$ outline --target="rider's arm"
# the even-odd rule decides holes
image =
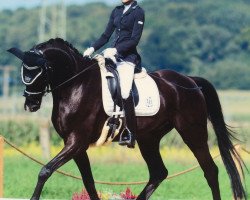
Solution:
[[[111,14],[109,21],[106,27],[106,29],[99,39],[93,44],[94,49],[95,51],[99,49],[106,44],[109,40],[115,29],[114,21],[114,17],[115,9],[114,9]]]
[[[145,15],[143,10],[141,9],[139,9],[136,14],[135,18],[135,22],[134,23],[132,35],[130,39],[122,42],[118,44],[117,44],[116,48],[119,54],[120,53],[125,53],[131,49],[135,48],[138,44],[140,40],[143,30],[145,19]]]

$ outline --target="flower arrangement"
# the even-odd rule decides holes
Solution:
[[[101,200],[133,200],[137,198],[137,196],[133,194],[130,188],[128,188],[123,192],[122,192],[119,194],[114,194],[111,192],[106,192],[100,193],[99,191],[98,195]],[[81,193],[76,193],[73,195],[72,200],[90,200],[90,198],[86,190],[87,189],[83,189]]]

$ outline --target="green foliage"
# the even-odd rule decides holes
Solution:
[[[35,123],[30,121],[25,122],[9,121],[1,121],[0,128],[0,133],[6,138],[12,142],[17,145],[24,145],[29,143],[33,141],[38,141],[39,128],[38,128],[37,124],[33,124]]]
[[[15,120],[2,120],[0,124],[0,135],[4,136],[7,139],[16,145],[21,146],[23,146],[32,142],[39,142],[39,123],[34,121],[31,121],[27,120],[26,122]],[[56,132],[54,128],[50,125],[49,129],[51,136],[51,145],[60,145],[62,141],[62,140]]]
[[[139,50],[142,56],[143,63],[149,70],[164,69],[172,69],[184,73],[195,75],[201,75],[210,79],[215,83],[217,88],[231,88],[250,89],[249,78],[246,74],[248,70],[245,64],[250,62],[249,56],[241,56],[249,53],[250,34],[250,3],[246,0],[241,0],[237,1],[229,0],[159,0],[155,1],[149,0],[145,0],[140,3],[146,12],[146,22],[143,36],[139,46]],[[4,10],[0,12],[0,39],[1,43],[0,56],[0,65],[7,65],[12,64],[18,66],[18,61],[6,52],[7,49],[14,46],[25,50],[29,49],[38,42],[39,7],[32,9],[19,9],[14,11]],[[68,6],[67,11],[67,40],[77,47],[80,51],[91,45],[101,34],[104,30],[108,20],[112,7],[106,5],[102,3],[92,3],[81,6],[77,5]],[[19,70],[13,75],[16,79]],[[223,76],[228,76],[226,81]],[[245,74],[242,80],[242,74]]]
[[[232,88],[237,89],[241,88],[242,89],[249,89],[250,80],[249,78],[250,72],[249,63],[242,63],[242,61],[237,59],[244,57],[245,56],[243,56],[236,58],[233,55],[232,58],[228,58],[223,61],[220,61],[212,65],[210,69],[207,72],[205,76],[214,83],[215,86],[222,89],[225,89],[229,87]]]

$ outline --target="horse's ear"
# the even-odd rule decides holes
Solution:
[[[7,51],[11,53],[21,60],[23,61],[24,57],[24,52],[17,48],[12,48],[8,50]]]

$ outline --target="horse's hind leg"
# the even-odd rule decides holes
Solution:
[[[184,130],[179,129],[178,131],[183,139],[184,141],[191,150],[199,163],[204,173],[204,177],[205,177],[211,189],[213,197],[214,200],[219,200],[221,199],[220,194],[218,178],[218,169],[211,156],[207,143],[207,128],[206,126],[198,125],[191,125],[187,127],[189,128],[188,129]]]
[[[167,169],[165,167],[160,154],[159,149],[160,138],[158,139],[157,139],[153,137],[144,138],[148,136],[143,136],[143,138],[139,138],[138,139],[138,144],[142,155],[147,164],[149,172],[150,178],[148,183],[138,197],[137,200],[148,200],[149,198],[156,189],[165,178],[167,177],[168,173]]]
[[[83,181],[84,184],[87,191],[89,195],[91,200],[99,200],[99,199],[95,186],[93,176],[91,170],[89,159],[86,151],[82,152],[84,153],[81,152],[77,154],[74,158],[75,161],[80,171]]]

